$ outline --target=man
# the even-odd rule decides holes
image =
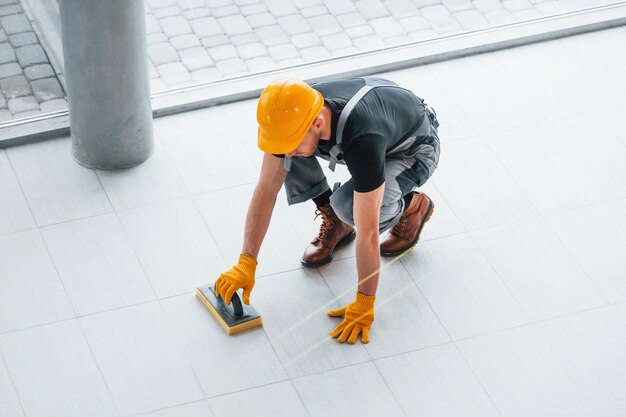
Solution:
[[[355,301],[341,309],[328,312],[330,316],[345,318],[330,334],[341,342],[355,343],[360,333],[362,343],[369,342],[369,332],[374,316],[374,304],[380,266],[380,256],[397,256],[411,249],[417,242],[424,224],[430,219],[434,204],[425,194],[412,190],[423,185],[435,170],[439,157],[438,123],[435,112],[410,91],[382,78],[360,77],[309,85],[296,79],[282,79],[270,83],[261,94],[257,110],[259,148],[265,152],[260,177],[247,212],[243,248],[238,264],[220,276],[216,282],[216,291],[229,305],[234,292],[243,287],[243,300],[247,304],[255,282],[256,258],[269,225],[277,194],[284,183],[289,205],[313,199],[322,218],[322,224],[318,235],[306,248],[301,261],[304,266],[315,267],[331,262],[335,249],[356,239],[356,263],[359,281]],[[328,160],[333,171],[336,163],[345,164],[353,178],[331,192],[317,157]],[[389,229],[389,233],[379,243],[379,234]]]

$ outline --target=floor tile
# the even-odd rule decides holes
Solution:
[[[384,73],[378,76],[395,81],[398,85],[411,91],[435,109],[440,125],[438,129],[439,138],[443,144],[451,141],[476,136],[477,132],[468,119],[446,90],[441,83],[433,74],[433,70],[437,71],[437,66],[426,65],[418,67]]]
[[[67,138],[49,140],[34,144],[12,147],[6,151],[11,161],[23,191],[37,223],[40,226],[101,214],[112,211],[109,201],[94,171],[81,166],[72,158],[71,140]]]
[[[444,345],[381,359],[375,362],[387,384],[407,416],[434,417],[444,416],[449,417],[496,417],[500,415],[468,365],[453,344]]]
[[[0,415],[7,416],[24,417],[22,407],[17,395],[17,393],[5,364],[2,353],[1,344],[0,345]]]
[[[626,259],[623,255],[626,251],[626,220],[623,215],[626,211],[626,199],[613,202],[559,213],[545,217],[547,221],[573,256],[610,302],[617,302],[626,300],[626,280],[624,280],[624,271],[626,271]]]
[[[370,362],[356,365],[293,380],[294,384],[312,417],[327,417],[352,415],[357,416],[404,416],[399,406],[388,387],[373,363]]]
[[[626,197],[626,157],[626,133],[623,128],[623,120],[626,119],[626,114],[617,110],[592,113],[584,116],[566,119],[551,123],[556,130],[579,158],[584,168],[585,177],[592,176],[596,178],[611,197],[616,198]],[[584,187],[580,186],[580,193],[584,194],[590,191]],[[582,178],[578,176],[577,181]]]
[[[11,331],[70,318],[74,317],[74,313],[61,282],[38,230],[31,230],[0,237],[0,333]]]
[[[538,331],[547,342],[584,394],[592,409],[591,415],[614,417],[622,416],[626,407],[626,398],[623,394],[626,390],[626,359],[623,354],[626,350],[626,323],[621,320],[612,308],[607,307],[540,323],[536,326]]]
[[[494,52],[497,59],[515,78],[529,96],[535,109],[540,109],[549,120],[588,113],[594,109],[606,108],[612,104],[609,98],[602,90],[599,83],[582,68],[559,42],[545,42]]]
[[[355,345],[341,344],[330,338],[330,333],[336,325],[336,319],[327,316],[326,311],[340,307],[339,303],[335,302],[333,296],[323,279],[316,271],[306,270],[298,270],[258,279],[252,295],[251,302],[264,318],[264,329],[279,358],[288,375],[294,377],[332,369],[369,360],[369,356],[360,343]]]
[[[434,177],[431,181],[465,228],[469,230],[491,226],[534,216],[537,212],[523,192],[503,167],[489,148],[479,137],[455,142],[448,144],[440,159],[439,167]]]
[[[460,350],[502,415],[514,417],[575,416],[589,416],[593,415],[586,401],[584,394],[569,376],[567,371],[550,347],[530,325],[485,336],[474,338],[458,343]]]
[[[371,329],[370,342],[364,346],[372,358],[379,358],[448,342],[450,338],[404,267],[400,262],[390,262],[382,259],[378,289],[376,294],[375,319]],[[358,279],[355,258],[341,261],[334,260],[331,264],[320,268],[320,272],[341,306],[354,302]]]
[[[42,228],[42,234],[71,302],[79,316],[85,315],[153,300],[155,296],[148,280],[115,214],[103,215]]]
[[[471,232],[478,245],[507,287],[531,319],[535,321],[584,310],[606,304],[606,300],[594,283],[587,276],[545,221],[539,217],[475,232]]]
[[[158,297],[161,298],[193,292],[196,287],[214,281],[227,267],[222,255],[191,199],[185,198],[120,212],[118,216],[123,227],[126,231],[141,263]]]
[[[255,186],[248,185],[199,195],[194,197],[194,201],[217,244],[229,265],[235,264],[242,250],[246,216]],[[268,231],[264,239],[258,258],[257,277],[302,267],[300,262],[304,248],[317,233],[308,237],[304,242],[294,230],[294,224],[285,220],[287,216],[285,203],[277,202]]]
[[[439,63],[431,65],[433,75],[439,83],[454,100],[462,112],[474,127],[479,134],[491,133],[534,124],[545,121],[545,117],[520,86],[519,80],[500,63],[492,53],[478,55]]]
[[[456,340],[523,324],[529,321],[520,307],[471,238],[464,234],[421,243],[418,248],[401,259],[436,314],[452,338]]]
[[[244,150],[244,144],[240,143],[233,127],[224,116],[223,112],[218,106],[184,113],[155,120],[155,131],[170,155],[189,192],[195,194],[240,185],[257,181],[259,172],[254,160],[250,158],[248,151]]]
[[[80,321],[98,364],[110,389],[121,415],[131,415],[178,405],[203,399],[203,394],[194,375],[191,364],[182,352],[180,343],[167,322],[167,318],[158,302],[154,302],[80,318]]]
[[[117,417],[117,413],[109,392],[95,362],[77,320],[71,320],[30,329],[0,337],[0,345],[5,356],[7,364],[26,415],[30,417],[77,417],[90,416]],[[13,414],[2,414],[9,416]]]
[[[429,181],[418,189],[423,192],[433,201],[434,206],[433,215],[424,228],[420,237],[420,242],[431,240],[443,237],[465,232],[465,229],[444,198],[434,185],[432,181]]]
[[[209,401],[216,417],[247,417],[251,416],[260,417],[304,417],[309,416],[300,398],[290,382],[282,382],[223,396],[214,398]]]
[[[283,380],[287,378],[275,353],[262,327],[228,336],[204,305],[192,293],[161,301],[172,327],[175,331],[187,356],[191,362],[204,393],[209,397],[225,394]],[[253,291],[252,304],[267,322],[265,312],[257,307],[257,295]]]
[[[623,75],[626,71],[626,52],[623,46],[623,40],[626,35],[624,27],[599,31],[576,36],[562,38],[558,41],[570,54],[573,60],[585,69],[590,79],[599,84],[603,92],[612,98],[613,103],[620,105],[626,95],[626,81]]]
[[[207,401],[203,400],[204,401],[195,402],[184,405],[169,408],[144,414],[136,417],[215,417],[211,410]]]
[[[256,168],[260,170],[262,165],[263,153],[258,147],[258,123],[256,117],[258,99],[253,99],[225,104],[220,106],[224,116],[237,136],[238,141],[241,145],[241,151],[249,157],[255,164]]]
[[[111,203],[116,210],[121,210],[178,198],[187,195],[187,191],[175,168],[171,159],[157,138],[155,138],[155,151],[147,160],[140,165],[132,168],[112,171],[100,170],[96,171],[104,189],[110,199]]]
[[[5,150],[0,149],[0,188],[2,191],[2,197],[0,200],[0,235],[6,234],[18,231],[32,228],[36,226],[28,205],[15,175],[12,169]]]
[[[608,200],[609,196],[594,176],[589,174],[585,160],[577,157],[571,149],[550,124],[542,124],[527,128],[522,128],[485,136],[484,139],[508,172],[538,210],[542,213],[546,213],[569,209]],[[558,169],[554,168],[558,160]]]

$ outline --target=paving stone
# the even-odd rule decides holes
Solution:
[[[12,77],[8,77],[0,80],[0,88],[2,89],[2,93],[6,99],[10,100],[13,98],[27,96],[31,96],[33,92],[28,81],[23,75],[15,75]]]
[[[232,58],[227,60],[221,61],[216,64],[216,68],[224,75],[233,75],[248,72],[248,69],[244,61],[239,58]]]
[[[322,0],[294,0],[294,2],[295,6],[301,9],[304,8],[311,7],[323,4]]]
[[[472,9],[473,7],[471,0],[441,0],[441,2],[449,11],[454,12],[462,11],[463,10]]]
[[[197,19],[203,17],[210,16],[211,12],[210,8],[206,7],[201,7],[197,8],[191,9],[183,11],[183,16],[189,20],[192,20]]]
[[[357,11],[356,7],[351,0],[324,0],[324,3],[329,10],[332,15],[339,15]]]
[[[309,24],[318,35],[323,36],[341,32],[342,28],[333,16],[329,15],[325,15],[321,16],[316,16],[309,19]]]
[[[205,18],[196,19],[190,22],[193,30],[196,35],[201,38],[217,35],[223,35],[224,33],[218,21],[213,17],[203,17]]]
[[[186,83],[192,81],[191,75],[185,66],[180,62],[174,62],[157,66],[157,69],[160,75],[160,77],[168,86]]]
[[[466,10],[455,13],[454,16],[463,27],[470,30],[481,28],[489,26],[489,22],[484,16],[484,15],[476,10]]]
[[[441,0],[412,0],[418,9],[420,9],[427,6],[441,4]]]
[[[475,8],[484,13],[502,8],[502,5],[499,0],[474,0],[473,4]]]
[[[450,12],[442,5],[434,5],[432,6],[428,6],[420,9],[422,16],[429,20],[443,19],[450,16]]]
[[[504,8],[512,12],[519,11],[532,8],[534,6],[527,0],[504,0],[503,3]]]
[[[160,32],[156,33],[155,33],[147,35],[147,44],[149,45],[161,43],[166,42],[168,42],[168,38],[164,33]]]
[[[341,26],[345,29],[357,26],[365,25],[367,23],[364,17],[359,13],[348,13],[340,16],[336,16],[336,19]]]
[[[253,32],[249,32],[251,33],[246,33],[238,35],[232,36],[230,39],[230,43],[234,46],[236,47],[251,43],[253,43],[259,41],[259,38],[257,34]]]
[[[168,87],[162,79],[158,78],[154,78],[149,80],[150,86],[150,90],[152,93],[157,92],[163,91],[168,89]]]
[[[409,33],[409,37],[410,37],[412,41],[418,42],[427,40],[432,39],[438,36],[438,35],[434,30],[430,29],[424,29],[422,30],[421,30]]]
[[[536,8],[539,12],[545,16],[553,15],[560,13],[564,11],[564,6],[557,1],[547,1],[547,2],[536,4]]]
[[[159,23],[157,18],[153,15],[148,13],[145,17],[146,23],[146,33],[149,34],[161,32],[161,27]]]
[[[321,40],[316,34],[312,33],[306,33],[302,34],[296,35],[291,38],[292,45],[299,49],[315,46],[321,45]]]
[[[179,15],[162,19],[159,20],[159,23],[164,33],[169,37],[177,36],[190,33],[192,32],[192,28],[188,22],[184,17]]]
[[[6,99],[2,93],[0,93],[0,108],[7,108],[7,104],[8,106]]]
[[[280,68],[288,68],[302,63],[306,61],[303,58],[299,57],[295,58],[292,58],[284,60],[277,62],[277,67]]]
[[[405,30],[401,26],[397,24],[396,20],[390,17],[371,20],[370,24],[378,36],[385,38],[396,36],[404,35],[406,34]]]
[[[442,19],[435,20],[431,21],[431,25],[433,29],[437,32],[441,34],[448,34],[452,32],[456,32],[461,30],[462,28],[458,21],[454,17],[450,16],[449,17]]]
[[[227,45],[223,45],[215,47],[209,48],[208,52],[214,61],[220,61],[232,58],[237,57],[238,53],[236,48],[228,43]]]
[[[148,61],[149,78],[151,79],[158,78],[159,76],[158,72],[155,65],[149,60]]]
[[[2,64],[16,61],[17,59],[15,52],[12,46],[9,44],[5,42],[5,43],[0,44],[0,64]]]
[[[291,44],[284,44],[282,45],[272,46],[267,49],[271,57],[276,60],[280,60],[292,58],[299,56],[299,51]]]
[[[216,17],[217,18],[231,15],[238,14],[239,10],[236,6],[232,5],[228,5],[228,6],[219,7],[212,10],[212,15]]]
[[[345,32],[348,36],[353,39],[374,34],[374,30],[368,25],[363,25],[365,26],[360,26],[347,29]]]
[[[329,10],[324,6],[323,5],[319,5],[317,6],[309,7],[300,9],[300,13],[305,17],[310,17],[322,15],[327,14],[329,14]]]
[[[199,8],[204,6],[207,4],[202,0],[177,0],[176,3],[181,9],[185,10]]]
[[[248,6],[244,6],[240,8],[240,13],[246,16],[263,13],[267,13],[268,11],[267,7],[263,4],[261,3],[257,3],[259,4],[253,4]]]
[[[38,110],[32,110],[24,112],[15,113],[13,116],[13,120],[21,120],[30,118],[43,115],[42,111],[37,109]]]
[[[268,54],[266,47],[260,42],[254,42],[256,43],[251,43],[243,45],[237,47],[238,55],[247,62],[247,60],[254,58],[265,56]]]
[[[181,9],[177,6],[172,6],[170,7],[156,9],[152,12],[156,18],[161,19],[167,18],[168,17],[177,16],[181,14]]]
[[[368,20],[389,16],[389,10],[385,6],[380,0],[360,0],[355,2],[355,5],[361,14]]]
[[[176,5],[176,0],[146,0],[147,5],[151,8],[154,9],[166,7]]]
[[[6,16],[0,18],[0,25],[4,30],[7,35],[9,35],[28,31],[32,31],[31,25],[24,13],[17,14]]]
[[[496,10],[484,14],[485,18],[486,18],[490,25],[500,25],[507,24],[513,22],[517,20],[513,14],[507,10],[502,9],[500,10]]]
[[[415,16],[406,18],[399,21],[400,24],[404,29],[408,33],[423,29],[427,29],[430,28],[430,24],[428,20],[422,16]]]
[[[8,100],[8,107],[9,111],[15,115],[24,112],[34,110],[40,110],[39,104],[36,99],[32,96],[24,96],[26,97],[21,97]]]
[[[178,61],[179,57],[176,51],[172,45],[168,42],[162,42],[164,43],[159,43],[148,46],[148,55],[151,61],[157,66],[164,64]]]
[[[15,49],[15,51],[18,61],[22,67],[27,67],[31,65],[39,64],[48,62],[48,59],[42,47],[38,43],[33,45],[28,45],[21,47]]]
[[[341,33],[339,34],[329,35],[322,38],[322,43],[328,50],[332,51],[338,49],[350,47],[353,45],[351,40],[346,34]]]
[[[359,53],[358,49],[354,47],[348,47],[346,48],[342,48],[331,51],[331,54],[336,57],[341,57]]]
[[[213,61],[204,47],[194,47],[179,51],[179,55],[183,63],[189,71],[192,71],[204,68],[213,65]]]
[[[259,72],[270,70],[276,68],[276,62],[272,59],[268,57],[259,57],[251,59],[245,61],[247,66],[250,71],[254,73]]]
[[[39,40],[34,32],[25,32],[16,34],[9,36],[9,43],[15,48],[23,46],[35,44],[39,43]]]
[[[23,11],[21,7],[17,4],[11,4],[13,5],[8,5],[0,7],[0,16],[4,16],[11,15],[18,13],[20,13]]]
[[[43,102],[55,99],[64,98],[65,94],[59,82],[55,77],[36,80],[31,82],[31,86],[34,92],[35,97],[39,102]]]
[[[231,0],[205,0],[205,2],[210,9],[216,8],[219,7],[226,6],[232,3]]]
[[[514,12],[513,15],[515,18],[515,20],[521,21],[533,19],[540,17],[541,17],[541,13],[535,9],[529,9],[527,10],[520,11],[518,12]],[[486,16],[491,22],[491,20],[488,15]]]
[[[13,117],[12,113],[8,110],[6,110],[2,109],[1,111],[0,109],[0,122],[4,122],[13,119]]]
[[[194,83],[204,83],[213,81],[218,80],[222,78],[222,74],[214,67],[209,67],[211,68],[206,68],[198,70],[191,72],[191,76]]]
[[[366,36],[355,39],[354,42],[355,47],[360,50],[363,51],[375,49],[384,47],[385,45],[381,38],[375,35],[369,35],[371,36]]]
[[[244,33],[253,31],[252,29],[244,17],[240,15],[236,15],[232,16],[228,16],[217,19],[224,32],[228,36],[230,36]]]
[[[15,62],[11,62],[13,63],[9,63],[0,65],[0,79],[9,77],[22,74],[22,70],[21,66],[17,63]]]
[[[384,3],[385,7],[391,12],[392,16],[399,19],[400,18],[408,17],[417,15],[419,12],[417,8],[413,2],[409,0],[385,0]]]
[[[193,47],[200,46],[201,42],[195,34],[186,34],[184,35],[176,36],[169,39],[169,41],[176,50],[180,50]]]
[[[288,37],[280,26],[276,25],[273,26],[267,26],[259,28],[255,30],[256,33],[264,44],[268,46],[272,46],[290,42]]]
[[[17,0],[0,0],[0,6],[10,5],[14,4],[18,4],[20,2]]]
[[[261,13],[257,14],[253,14],[246,17],[248,22],[252,28],[257,28],[276,24],[276,20],[272,14],[268,13]]]
[[[288,35],[294,35],[302,33],[309,32],[311,28],[304,17],[300,15],[296,14],[294,15],[290,15],[277,18],[278,23]]]
[[[3,29],[0,26],[0,43],[5,42],[7,41],[7,37]]]
[[[404,45],[412,42],[411,38],[407,35],[401,35],[403,36],[398,36],[387,38],[383,40],[386,46],[393,46]]]
[[[306,61],[315,61],[324,59],[328,58],[332,56],[329,50],[322,46],[316,46],[314,47],[306,48],[301,50],[302,58]]]
[[[58,111],[67,110],[68,108],[68,104],[66,99],[55,99],[44,102],[40,104],[40,108],[43,113],[49,113]]]
[[[294,14],[298,13],[298,9],[292,1],[284,0],[267,0],[263,1],[271,14],[277,17]]]
[[[235,4],[240,7],[242,7],[252,5],[256,3],[261,0],[234,0]]]
[[[229,43],[229,38],[224,35],[215,35],[217,36],[212,36],[206,37],[201,39],[202,45],[209,48],[217,46],[224,45]]]

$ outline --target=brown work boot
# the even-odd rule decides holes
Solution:
[[[418,242],[423,226],[430,218],[434,209],[434,205],[431,199],[423,193],[413,191],[411,200],[407,208],[396,225],[391,229],[386,237],[380,242],[381,256],[396,256],[413,247]]]
[[[354,239],[356,234],[352,226],[341,221],[329,204],[319,207],[316,211],[316,218],[321,215],[322,217],[322,224],[318,235],[307,247],[304,252],[301,262],[303,266],[310,267],[317,267],[330,262],[333,258],[333,254],[336,249],[349,243]]]

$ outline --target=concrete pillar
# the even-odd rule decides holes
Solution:
[[[147,47],[143,0],[60,0],[59,4],[61,17],[63,50],[74,157],[78,163],[89,168],[108,169],[128,168],[140,164],[150,156],[154,148],[147,54]]]

